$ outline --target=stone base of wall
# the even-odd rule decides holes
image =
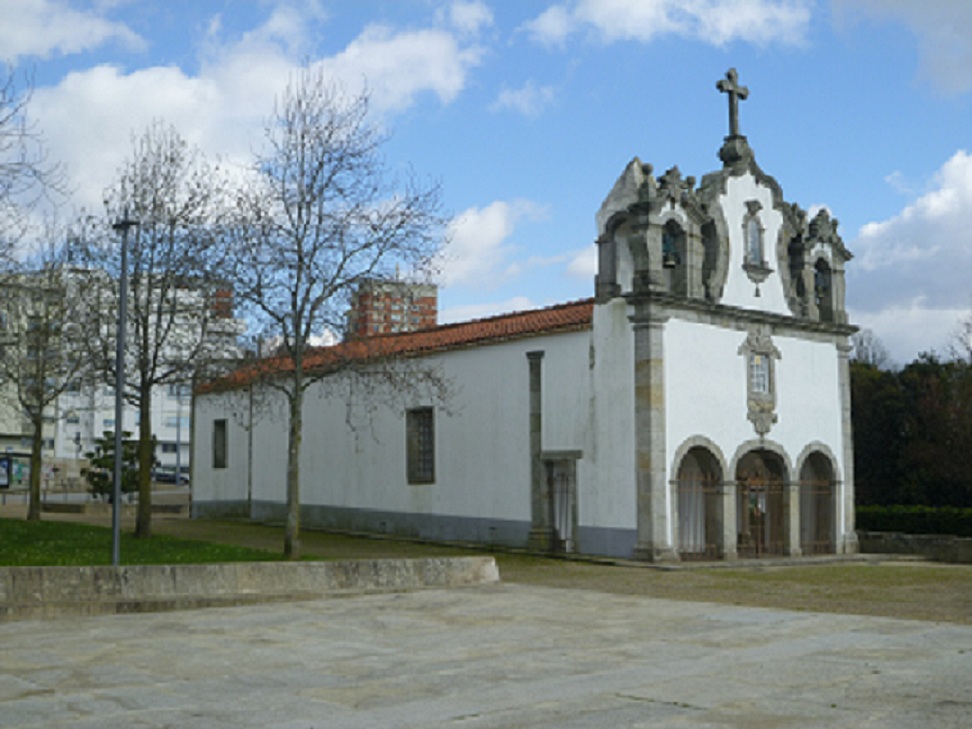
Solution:
[[[972,564],[972,538],[966,538],[937,535],[914,535],[895,532],[876,532],[858,531],[860,552],[882,554],[905,554],[921,556],[930,560],[951,563]]]
[[[42,502],[41,507],[42,512],[51,513],[82,514],[111,514],[113,510],[112,505],[104,502],[82,502],[76,503]],[[188,501],[181,503],[153,503],[151,509],[152,514],[179,514],[188,516],[190,508]],[[126,504],[121,505],[121,516],[135,516],[137,512],[137,504]]]
[[[514,549],[527,549],[530,545],[530,521],[521,521],[360,509],[307,505],[301,507],[301,528],[364,533],[448,543],[453,542]],[[286,508],[283,504],[258,500],[251,503],[233,501],[196,501],[192,503],[191,518],[249,518],[256,522],[283,523],[286,519]],[[581,525],[577,528],[576,541],[579,554],[630,559],[637,539],[635,529],[590,527]]]
[[[0,620],[56,618],[62,616],[141,612],[300,599],[315,599],[335,594],[410,590],[434,587],[458,587],[499,582],[498,568],[493,557],[477,556],[403,560],[358,560],[338,562],[259,562],[195,565],[157,565],[58,567],[0,567]]]

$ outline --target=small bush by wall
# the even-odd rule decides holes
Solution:
[[[963,537],[972,537],[972,508],[913,506],[882,506],[871,505],[856,507],[856,525],[858,530],[880,532],[897,532],[916,535],[947,535]]]

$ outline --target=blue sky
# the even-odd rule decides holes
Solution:
[[[945,352],[960,320],[972,311],[972,2],[964,0],[405,0],[240,1],[0,0],[0,56],[35,79],[30,114],[47,139],[51,156],[67,164],[76,192],[65,207],[98,209],[102,193],[130,148],[130,137],[156,117],[168,120],[206,153],[242,165],[261,142],[261,124],[291,72],[303,62],[319,64],[352,90],[366,78],[377,122],[391,133],[385,151],[390,165],[441,181],[453,239],[442,269],[441,318],[451,320],[587,297],[593,293],[595,213],[622,169],[636,155],[659,173],[674,165],[698,178],[720,165],[716,155],[728,128],[726,99],[714,87],[732,65],[751,94],[740,106],[740,122],[761,167],[779,181],[789,202],[830,208],[855,259],[848,265],[848,303],[853,323],[872,329],[901,364],[925,350]]]

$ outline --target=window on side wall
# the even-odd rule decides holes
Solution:
[[[227,421],[224,419],[216,419],[213,424],[213,468],[220,469],[227,467]]]
[[[431,407],[410,409],[406,413],[406,455],[407,479],[410,484],[424,484],[433,483],[435,479],[435,449],[434,412]]]

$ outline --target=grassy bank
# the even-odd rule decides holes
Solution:
[[[972,566],[907,562],[810,564],[795,566],[749,565],[742,561],[732,566],[664,571],[637,565],[610,565],[500,552],[495,554],[503,582],[660,598],[831,613],[856,614],[972,624]],[[152,540],[136,540],[125,533],[121,549],[123,564],[237,561],[241,559],[270,560],[280,558],[283,536],[283,527],[242,522],[177,519],[157,519]],[[77,517],[50,515],[51,521],[37,522],[0,518],[0,564],[107,564],[110,560],[111,531],[105,526],[95,527],[77,522]],[[302,533],[302,548],[307,559],[357,559],[413,558],[476,554],[474,550],[452,546],[352,536],[307,530]]]
[[[0,519],[0,566],[50,566],[106,565],[111,563],[112,531],[104,527],[55,521],[41,521],[31,522],[15,519]],[[242,545],[223,544],[166,536],[156,536],[149,540],[135,539],[131,533],[122,532],[120,550],[122,564],[180,564],[270,560],[278,558],[275,553]]]

